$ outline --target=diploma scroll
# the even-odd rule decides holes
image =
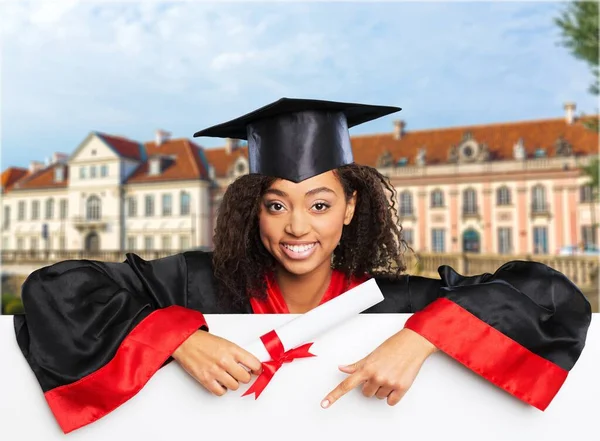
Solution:
[[[296,318],[274,330],[281,342],[285,351],[296,348],[308,342],[341,323],[353,317],[374,305],[380,303],[384,298],[375,280],[371,279],[353,288],[331,300]],[[257,357],[262,363],[272,360],[261,338],[243,346],[245,350]]]

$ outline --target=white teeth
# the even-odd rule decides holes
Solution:
[[[308,245],[303,245],[295,246],[284,244],[285,247],[291,250],[296,253],[301,253],[306,251],[314,247],[315,245],[315,243]]]

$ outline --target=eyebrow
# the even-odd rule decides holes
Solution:
[[[314,194],[322,192],[327,192],[336,195],[335,191],[327,187],[319,187],[306,192],[305,196],[315,195]],[[288,197],[287,193],[277,189],[269,189],[265,191],[265,194],[274,194],[283,197]]]

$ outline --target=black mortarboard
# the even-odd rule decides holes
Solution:
[[[233,120],[196,132],[193,137],[205,136],[248,140],[249,172],[282,178],[296,183],[325,172],[353,162],[353,158],[348,129],[355,126],[401,110],[397,107],[368,105],[317,100],[283,98],[279,100]]]

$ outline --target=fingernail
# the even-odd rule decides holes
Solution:
[[[327,408],[328,407],[330,403],[329,404],[329,400],[323,400],[321,404],[321,405],[323,408]]]

